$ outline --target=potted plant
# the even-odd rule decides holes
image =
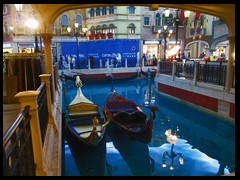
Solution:
[[[113,33],[111,32],[109,32],[107,33],[108,39],[112,39],[113,37]]]
[[[100,39],[100,34],[95,34],[95,39]]]
[[[89,40],[94,40],[94,36],[96,36],[94,34],[90,34],[89,36]]]
[[[101,33],[101,39],[106,39],[106,34],[105,33]]]

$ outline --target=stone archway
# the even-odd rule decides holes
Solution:
[[[188,57],[190,52],[192,58],[193,57],[197,57],[200,55],[198,54],[204,51],[205,48],[206,52],[205,51],[206,55],[209,55],[210,53],[209,48],[210,50],[209,46],[210,47],[209,43],[207,41],[199,40],[194,40],[196,41],[192,41],[187,44],[186,45],[184,49],[184,53],[188,55]],[[192,45],[196,45],[197,49],[195,47],[196,51],[194,52],[192,51],[191,53],[191,49],[190,46]],[[193,47],[192,49],[194,49]],[[202,44],[204,45],[201,45]],[[203,48],[204,46],[204,49]]]

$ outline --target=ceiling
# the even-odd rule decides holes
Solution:
[[[47,33],[51,33],[52,31],[52,25],[58,16],[64,12],[69,10],[76,9],[87,8],[101,6],[124,6],[128,5],[141,6],[149,6],[150,10],[157,10],[159,6],[160,7],[164,7],[175,8],[184,9],[196,12],[201,12],[207,14],[208,14],[219,17],[226,23],[229,29],[229,32],[230,36],[235,38],[235,4],[31,4],[36,14],[38,15],[41,26],[41,31]]]

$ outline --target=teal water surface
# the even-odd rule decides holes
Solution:
[[[235,171],[235,125],[225,120],[201,110],[157,92],[155,90],[155,85],[152,79],[150,87],[148,79],[138,79],[124,82],[114,83],[114,88],[124,97],[131,100],[140,105],[155,105],[159,107],[153,126],[152,138],[150,143],[146,144],[139,142],[130,140],[126,140],[125,135],[119,134],[113,130],[111,135],[112,139],[108,139],[106,144],[107,150],[106,158],[108,166],[106,167],[111,167],[109,172],[109,168],[106,168],[106,176],[161,176],[215,176],[227,174]],[[106,99],[111,89],[111,82],[103,84],[83,84],[82,89],[83,94],[92,101],[103,108]],[[76,167],[75,163],[68,146],[65,140],[64,176],[76,176],[80,175]],[[77,89],[74,82],[66,82],[66,105],[69,104],[76,95]],[[171,130],[172,134],[178,136],[174,145],[171,144],[165,133]],[[149,118],[148,109],[143,108],[143,110]],[[181,156],[183,159],[183,164],[178,163]],[[166,164],[166,168],[162,168],[163,160]],[[169,169],[172,164],[173,170]],[[148,92],[151,87],[151,93]]]

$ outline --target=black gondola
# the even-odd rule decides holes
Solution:
[[[65,119],[66,138],[68,143],[69,147],[79,171],[80,175],[85,176],[104,176],[105,172],[106,160],[106,140],[105,133],[106,127],[108,123],[105,119],[104,116],[98,106],[85,97],[82,93],[81,88],[82,84],[78,75],[76,79],[76,84],[78,88],[77,94],[75,97],[67,107]]]
[[[157,73],[156,69],[150,69],[150,75],[151,77],[155,77],[156,75],[156,71]],[[148,77],[149,70],[146,72],[141,69],[141,74],[147,77]]]
[[[105,102],[104,112],[105,118],[109,119],[109,123],[113,124],[118,129],[123,133],[125,133],[129,135],[132,139],[140,141],[144,143],[148,143],[151,141],[152,133],[153,121],[155,117],[155,113],[158,109],[158,107],[156,106],[143,106],[141,107],[149,108],[151,111],[149,117],[149,119],[147,119],[147,115],[143,112],[139,105],[136,104],[131,100],[126,99],[116,92],[113,85],[113,79],[112,82],[112,86],[111,91]]]

